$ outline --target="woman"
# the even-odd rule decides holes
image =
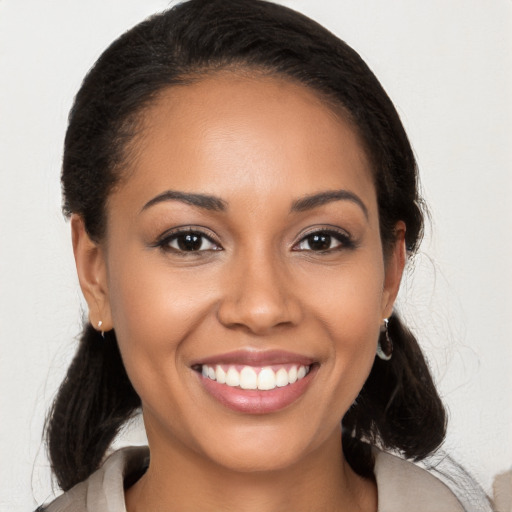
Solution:
[[[43,510],[97,511],[194,510],[464,510],[458,499],[442,482],[408,462],[382,451],[387,448],[415,461],[427,457],[444,439],[446,416],[418,344],[393,309],[408,251],[413,254],[422,236],[422,219],[414,156],[395,109],[373,74],[354,51],[314,22],[284,7],[253,0],[191,0],[140,24],[111,45],[87,76],[72,108],[66,140],[63,169],[64,210],[71,220],[77,272],[90,313],[77,353],[53,407],[48,426],[48,445],[55,475],[65,494]],[[150,448],[117,451],[101,465],[115,434],[141,407]]]

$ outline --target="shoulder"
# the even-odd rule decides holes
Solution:
[[[375,450],[375,466],[374,470],[378,489],[379,512],[409,512],[413,510],[417,512],[463,512],[464,508],[453,493],[445,484],[425,470],[412,463],[382,451]]]
[[[78,484],[45,507],[40,507],[37,511],[52,512],[97,512],[101,510],[108,510],[114,512],[125,512],[124,489],[125,478],[135,474],[142,474],[147,466],[149,451],[147,447],[129,447],[118,450],[108,457],[100,468],[86,480]]]

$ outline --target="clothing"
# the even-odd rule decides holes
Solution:
[[[464,510],[460,503],[446,485],[426,471],[409,462],[376,449],[374,471],[377,483],[378,493],[378,512],[458,512]],[[129,447],[114,452],[105,462],[102,467],[85,481],[78,484],[45,508],[43,512],[126,512],[124,496],[124,480],[134,475],[140,475],[144,472],[149,460],[149,450],[145,447]]]
[[[510,471],[497,475],[493,483],[494,495],[494,502],[497,512],[512,512],[512,469]]]

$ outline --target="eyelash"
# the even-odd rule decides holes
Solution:
[[[320,254],[330,253],[346,249],[353,249],[357,246],[349,234],[343,231],[330,228],[320,228],[307,233],[303,236],[298,243],[293,246],[292,250],[297,251],[308,251]],[[333,239],[338,242],[338,245],[334,247],[329,247],[325,249],[315,250],[311,249],[303,249],[297,248],[302,244],[308,241],[311,242],[312,237],[319,237],[317,238],[325,237],[328,241],[332,245]]]
[[[186,229],[178,228],[164,234],[157,242],[155,246],[160,248],[166,252],[172,252],[179,255],[187,255],[193,253],[209,252],[222,250],[222,247],[215,241],[213,237],[196,228],[191,227]],[[199,239],[200,244],[198,249],[187,250],[179,247],[180,242],[191,243],[196,243]],[[206,241],[214,247],[206,249],[201,249],[201,248]],[[171,244],[174,242],[179,246],[174,248]],[[186,242],[186,237],[190,237],[190,239]]]
[[[196,228],[191,227],[186,229],[178,228],[163,235],[154,245],[166,252],[171,252],[181,255],[187,255],[193,253],[220,251],[224,249],[215,241],[213,237]],[[291,249],[296,252],[309,251],[315,253],[324,254],[342,250],[355,248],[356,244],[346,232],[337,230],[332,228],[320,228],[305,234]],[[303,243],[329,243],[329,247],[320,250],[300,248]],[[188,250],[180,246],[180,241],[183,243],[200,244],[198,248]],[[212,248],[202,249],[205,241],[212,245]],[[331,247],[333,240],[339,244],[334,247]],[[178,247],[173,247],[171,243],[176,243]],[[185,237],[189,237],[188,242]],[[316,242],[313,237],[317,237]]]

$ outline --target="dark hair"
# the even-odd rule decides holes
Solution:
[[[379,208],[381,236],[384,249],[395,239],[394,226],[400,219],[407,225],[406,242],[409,252],[415,250],[422,236],[423,219],[417,184],[417,168],[412,150],[395,108],[375,76],[355,51],[318,24],[293,10],[260,0],[191,0],[151,17],[124,34],[106,50],[85,78],[71,111],[65,142],[62,177],[65,215],[75,213],[81,216],[92,239],[99,241],[105,234],[105,208],[109,194],[120,179],[140,115],[161,90],[224,69],[262,72],[281,76],[305,85],[342,110],[359,133],[372,164]],[[444,439],[446,422],[445,412],[418,343],[394,313],[389,322],[389,331],[394,343],[393,358],[388,363],[376,358],[369,377],[357,400],[343,418],[343,446],[348,462],[360,475],[371,476],[373,467],[370,445],[363,441],[400,451],[408,458],[421,459],[437,448]],[[99,466],[106,450],[121,427],[139,409],[140,400],[127,378],[113,330],[108,334],[105,343],[91,326],[86,326],[76,355],[58,394],[49,417],[47,435],[53,470],[64,491],[84,479]]]

